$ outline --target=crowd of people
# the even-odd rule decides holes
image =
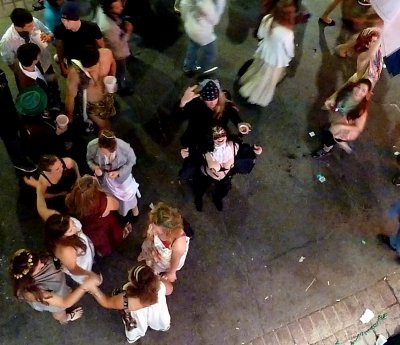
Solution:
[[[132,220],[139,216],[139,185],[131,173],[137,157],[130,144],[119,138],[112,130],[112,117],[116,115],[115,92],[124,97],[134,93],[126,64],[132,52],[129,43],[134,26],[124,14],[124,0],[100,0],[93,22],[82,19],[78,3],[73,1],[47,0],[45,4],[44,24],[24,8],[15,8],[10,15],[11,24],[0,41],[0,54],[15,76],[18,95],[10,110],[17,120],[12,123],[13,137],[2,136],[15,168],[32,175],[22,177],[25,183],[36,190],[36,209],[44,224],[45,244],[48,254],[43,256],[28,249],[21,249],[12,254],[10,272],[15,297],[24,300],[37,310],[51,312],[54,318],[63,324],[79,319],[83,312],[82,307],[67,311],[88,291],[103,308],[120,310],[128,342],[134,342],[145,334],[147,327],[166,332],[170,326],[170,317],[165,297],[172,292],[177,273],[183,266],[188,253],[191,236],[179,210],[163,202],[155,204],[148,215],[148,227],[140,255],[128,274],[128,283],[109,297],[99,289],[103,277],[91,270],[96,257],[106,257],[118,248],[132,231]],[[252,129],[251,125],[242,119],[229,91],[225,90],[212,75],[217,69],[217,45],[215,29],[225,9],[225,0],[181,0],[174,3],[174,11],[180,14],[189,41],[182,67],[184,74],[201,76],[200,82],[187,88],[174,110],[188,119],[187,127],[181,138],[183,164],[178,176],[193,187],[194,204],[197,211],[203,211],[203,194],[213,184],[212,199],[218,212],[223,210],[223,201],[231,188],[234,174],[250,172],[256,159],[263,151],[261,146],[244,144],[243,139]],[[380,47],[381,28],[369,26],[335,49],[341,58],[354,58],[358,69],[341,88],[327,99],[323,108],[329,111],[329,125],[322,131],[323,147],[312,154],[313,158],[321,158],[330,154],[336,145],[351,154],[350,142],[356,140],[366,125],[370,97],[382,71],[383,59]],[[240,95],[250,103],[265,107],[272,101],[275,91],[295,53],[294,34],[295,26],[308,20],[309,16],[299,11],[299,2],[291,0],[264,0],[261,20],[257,30],[258,48],[238,79]],[[318,21],[324,26],[336,25],[328,15],[341,1],[334,1]],[[76,143],[85,135],[94,131],[98,136],[86,144],[86,151]],[[67,285],[65,274],[79,285],[73,290]],[[59,83],[65,83],[65,101],[61,100]],[[81,163],[82,153],[90,175],[80,173],[86,168]],[[230,133],[229,122],[234,125],[237,133]]]

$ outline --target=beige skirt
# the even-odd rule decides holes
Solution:
[[[247,98],[248,102],[252,104],[256,104],[265,107],[270,103],[274,95],[276,85],[281,81],[285,74],[286,67],[278,67],[267,64],[261,59],[255,58],[249,68],[239,80],[240,87],[239,92],[243,98]]]

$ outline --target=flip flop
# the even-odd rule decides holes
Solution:
[[[127,238],[128,236],[132,231],[133,230],[132,225],[129,221],[125,226],[123,230],[123,239]]]
[[[69,322],[75,321],[81,318],[83,314],[83,309],[82,307],[78,307],[76,308],[70,312],[66,314],[67,316],[67,320],[64,322],[62,322],[60,321],[61,324],[66,324]]]

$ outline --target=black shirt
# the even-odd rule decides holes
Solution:
[[[62,23],[55,27],[54,37],[59,40],[63,41],[64,47],[64,57],[69,61],[72,59],[80,60],[81,57],[80,54],[82,50],[86,45],[90,45],[97,46],[96,40],[101,39],[103,37],[99,27],[97,24],[83,20],[82,19],[81,25],[78,31],[74,32],[65,28],[65,27]]]

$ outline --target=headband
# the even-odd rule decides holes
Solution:
[[[136,267],[133,273],[135,277],[135,279],[138,283],[138,276],[141,270],[145,268],[147,266],[141,265],[140,265]]]
[[[24,253],[27,255],[28,259],[26,265],[27,266],[22,272],[17,274],[13,274],[13,275],[15,279],[19,279],[28,274],[34,264],[33,261],[33,256],[30,251],[29,251],[25,249],[21,249],[17,251],[16,251],[13,256],[12,258],[13,260],[17,257]]]

